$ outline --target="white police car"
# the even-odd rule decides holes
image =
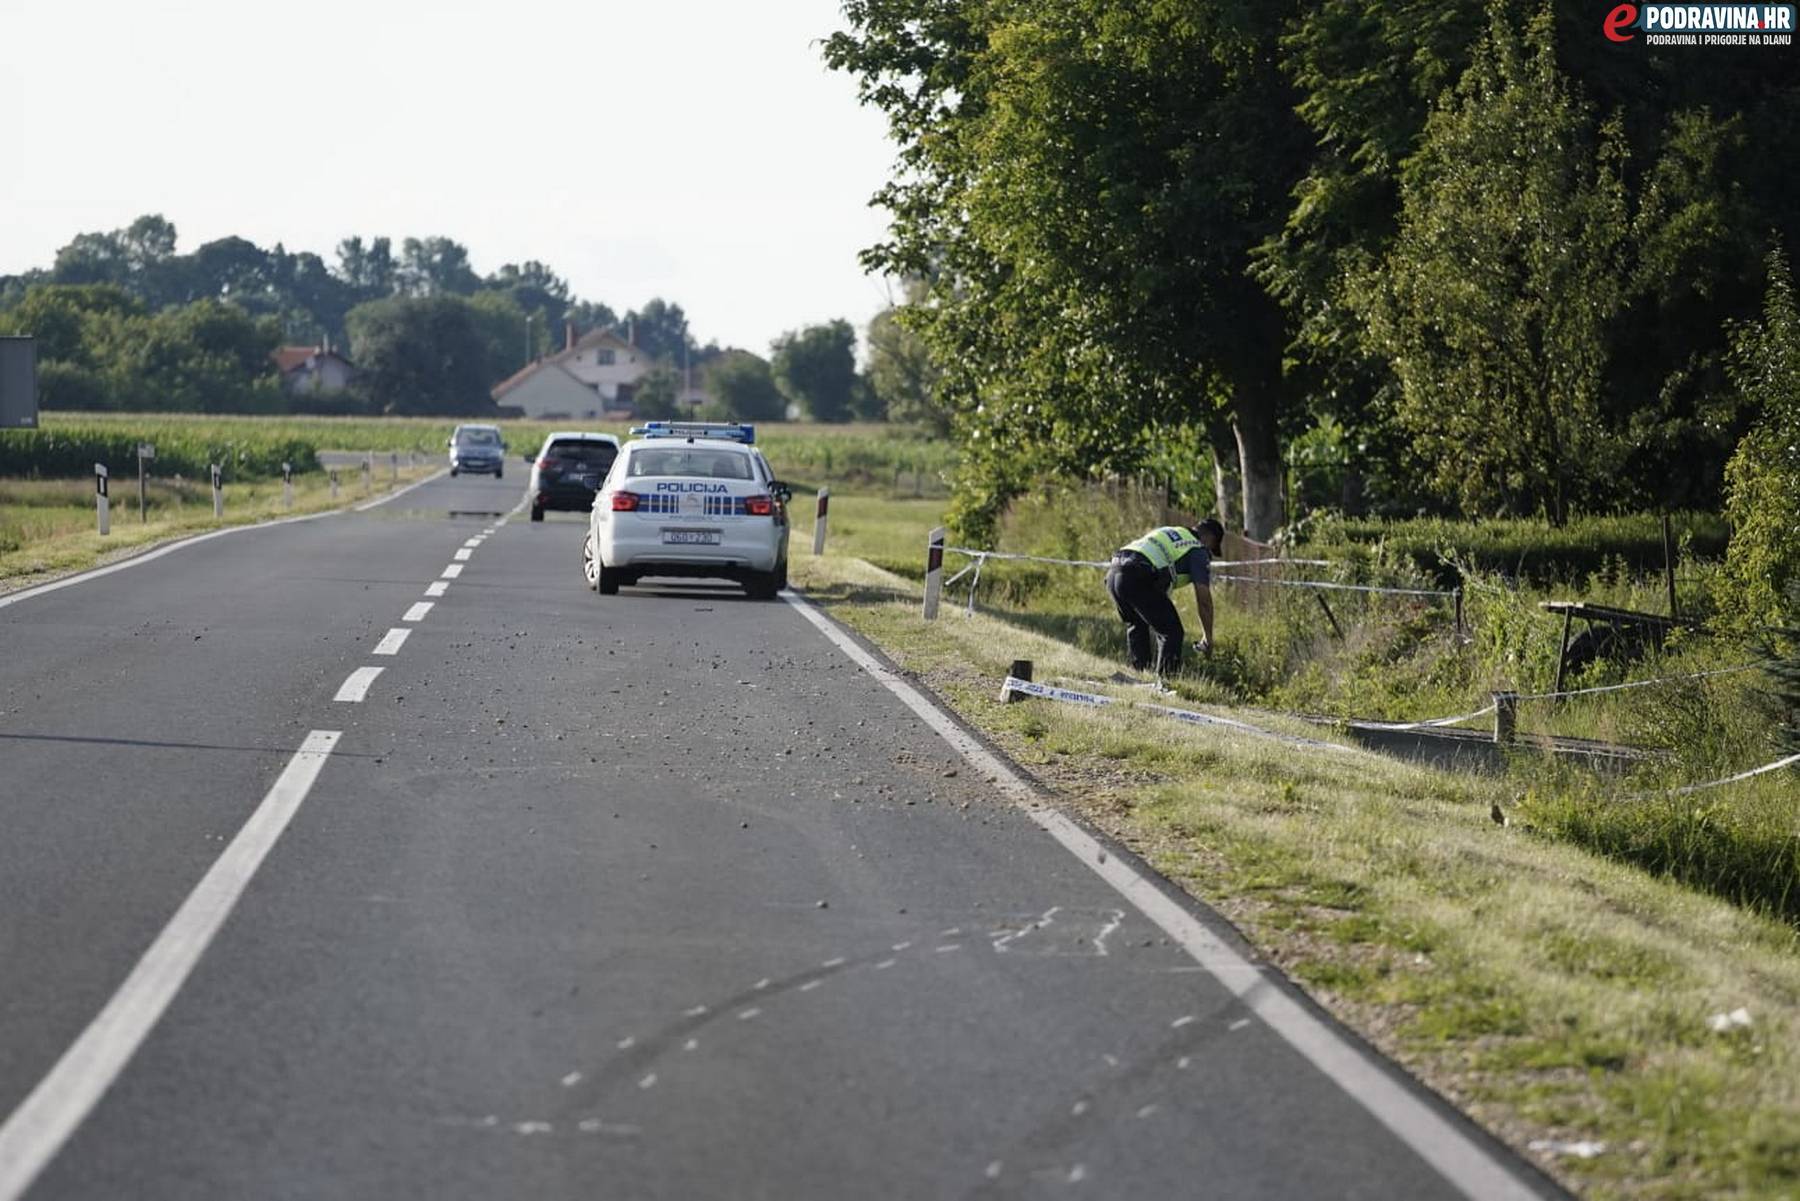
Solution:
[[[583,548],[583,570],[589,587],[607,596],[645,576],[726,578],[740,583],[752,598],[770,599],[787,583],[788,487],[776,479],[762,453],[755,447],[753,425],[688,422],[653,422],[630,431],[638,436],[623,447],[596,495]]]

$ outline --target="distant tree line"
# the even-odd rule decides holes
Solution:
[[[1800,82],[1786,53],[1610,42],[1593,7],[1504,0],[1191,0],[848,0],[846,30],[826,40],[825,54],[888,119],[899,167],[876,199],[891,213],[889,237],[863,255],[869,268],[923,283],[891,323],[921,338],[938,408],[964,444],[954,518],[967,534],[990,530],[1007,500],[1044,477],[1164,472],[1184,454],[1228,518],[1267,538],[1302,504],[1381,512],[1567,515],[1631,507],[1719,507],[1727,462],[1764,407],[1732,360],[1732,329],[1755,318],[1770,282],[1768,252],[1800,230],[1791,158],[1770,148],[1800,130]]]
[[[891,400],[902,415],[917,409],[917,379],[902,388],[884,373],[884,343],[872,349],[871,371],[858,372],[853,327],[841,320],[790,332],[771,346],[771,358],[696,342],[681,305],[658,297],[621,315],[608,305],[575,297],[567,282],[542,262],[507,263],[484,278],[471,267],[467,247],[445,237],[391,239],[351,237],[339,242],[334,266],[312,253],[263,248],[241,237],[222,238],[179,255],[176,227],[160,215],[144,215],[121,230],[79,234],[57,252],[51,268],[0,278],[0,332],[38,335],[42,400],[48,408],[476,414],[492,410],[491,388],[531,362],[562,348],[568,327],[578,336],[605,327],[627,335],[658,364],[637,390],[642,416],[673,416],[688,375],[715,397],[709,416],[779,421],[792,409],[815,420],[882,419]],[[283,344],[330,345],[353,361],[360,374],[351,393],[285,397],[278,387],[271,352]]]

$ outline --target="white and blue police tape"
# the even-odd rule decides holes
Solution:
[[[1121,705],[1127,708],[1149,711],[1190,725],[1225,728],[1259,737],[1271,739],[1290,745],[1355,754],[1363,753],[1361,748],[1267,730],[1241,721],[1159,704],[1134,702],[1100,694],[1086,693],[1028,681],[1009,676],[1003,682],[1003,692],[1012,692],[1094,708]]]

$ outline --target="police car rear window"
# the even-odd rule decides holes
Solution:
[[[658,476],[692,477],[737,480],[751,479],[749,456],[738,452],[688,447],[638,449],[632,454],[629,473],[634,477]]]

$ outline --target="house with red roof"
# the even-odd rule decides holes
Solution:
[[[346,390],[355,378],[356,368],[327,344],[319,346],[282,346],[272,352],[283,390],[292,396]]]
[[[610,330],[596,330],[576,339],[572,326],[566,328],[565,348],[557,354],[538,359],[492,389],[491,396],[499,404],[517,408],[529,419],[601,418],[610,415],[631,416],[631,395],[636,384],[654,366],[650,354]]]

